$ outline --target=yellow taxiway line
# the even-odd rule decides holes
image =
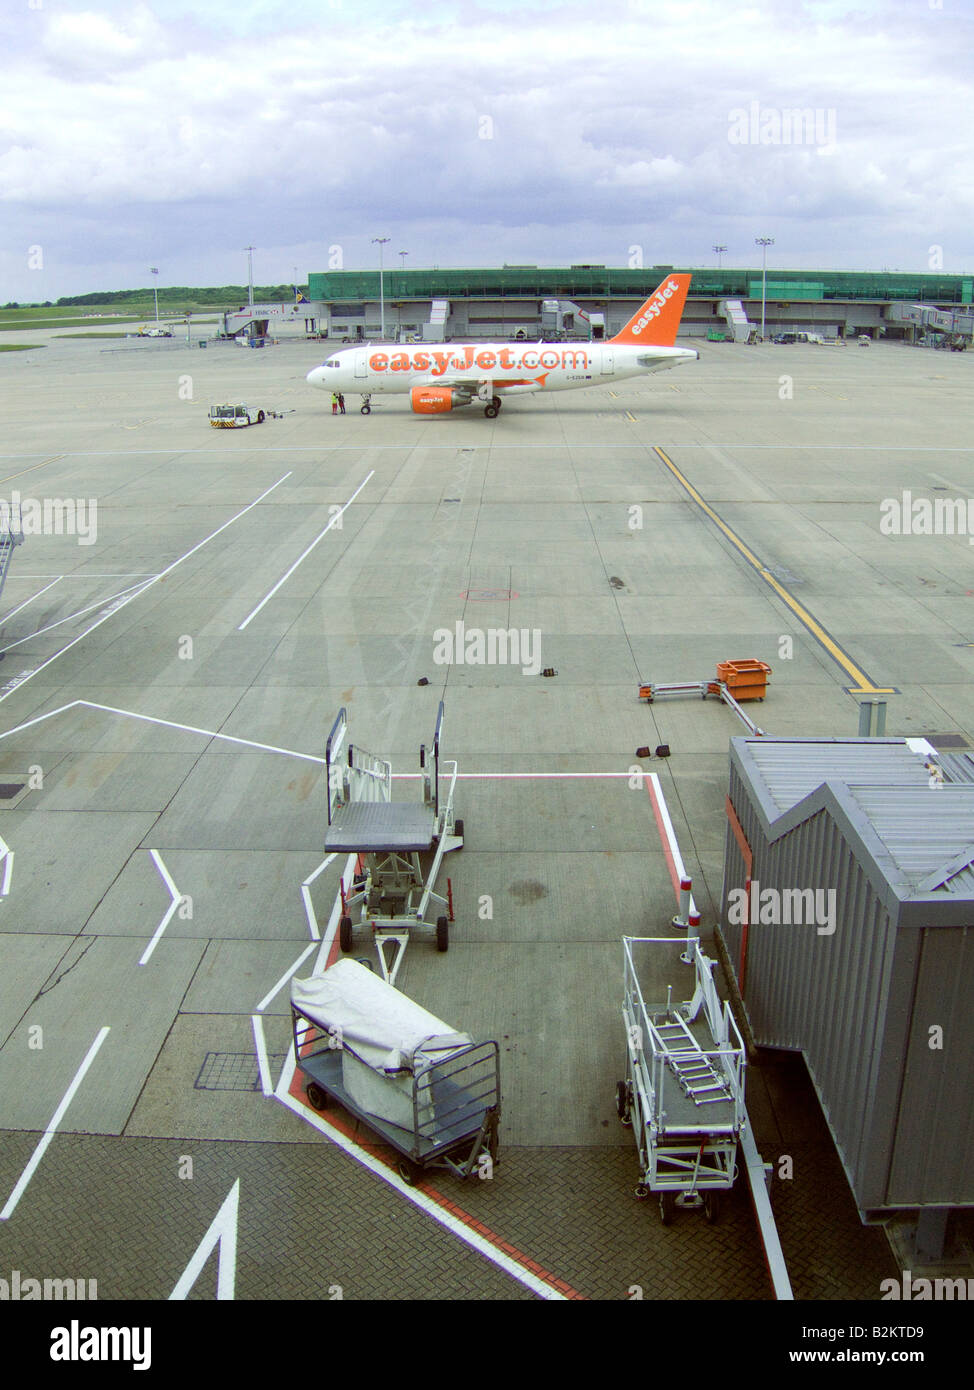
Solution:
[[[898,693],[897,688],[877,686],[804,606],[773,576],[764,563],[722,519],[659,446],[653,446],[654,452],[670,471],[694,502],[708,517],[747,562],[787,606],[806,630],[812,635],[854,683],[848,690],[852,695],[873,695]]]

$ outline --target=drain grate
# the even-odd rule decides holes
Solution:
[[[218,1091],[260,1091],[261,1085],[258,1064],[253,1053],[226,1053],[208,1052],[205,1057],[202,1066],[194,1084],[195,1089]],[[268,1054],[268,1060],[272,1074],[278,1073],[287,1054]]]
[[[26,780],[17,782],[4,781],[0,783],[0,809],[12,809],[28,794],[29,786]]]

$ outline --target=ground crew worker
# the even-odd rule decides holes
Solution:
[[[333,392],[332,395],[332,412],[334,416],[338,410],[339,397],[337,393]]]
[[[339,411],[342,416],[346,414],[345,402],[343,394],[340,391],[338,394],[338,401]]]

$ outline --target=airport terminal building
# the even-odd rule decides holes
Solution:
[[[698,269],[660,265],[633,270],[586,264],[557,269],[520,265],[480,269],[390,269],[381,277],[386,338],[430,341],[613,337],[669,272],[689,273],[693,276],[680,336],[751,342],[760,334],[762,318],[762,277],[760,269]],[[798,271],[768,271],[764,292],[765,336],[803,331],[827,338],[884,337],[938,344],[951,337],[960,345],[974,335],[974,276],[940,273]],[[310,272],[308,294],[319,334],[332,340],[377,340],[383,333],[379,270]]]

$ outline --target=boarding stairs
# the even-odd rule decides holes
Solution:
[[[756,329],[749,321],[740,300],[724,300],[719,303],[719,312],[725,319],[732,329],[735,343],[748,343]]]
[[[451,311],[451,304],[449,300],[443,299],[433,299],[431,305],[430,318],[424,328],[424,341],[445,341],[447,324]]]

